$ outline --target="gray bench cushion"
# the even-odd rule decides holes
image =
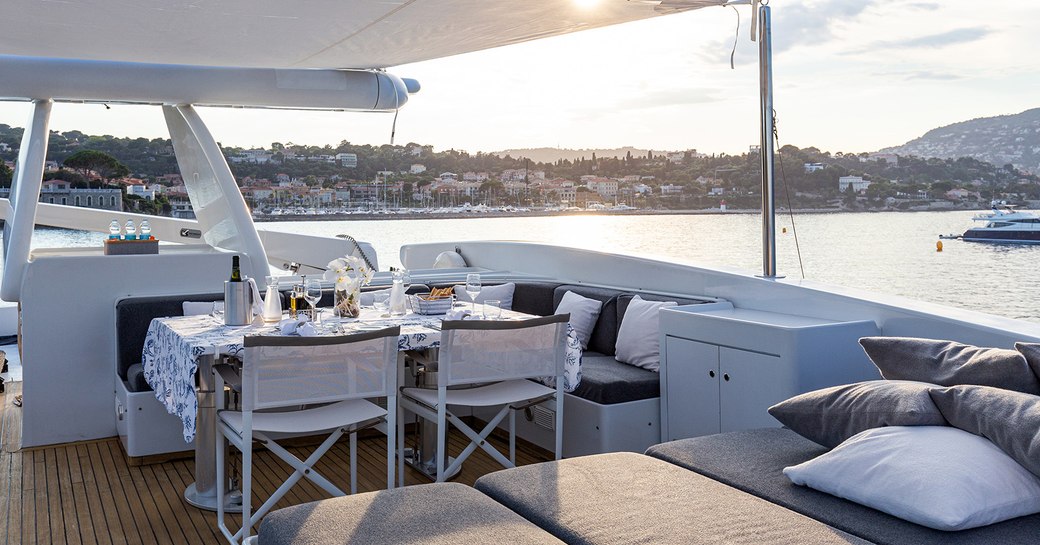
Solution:
[[[944,532],[923,527],[849,501],[804,487],[793,485],[782,473],[782,468],[809,460],[829,450],[785,429],[765,429],[729,433],[670,442],[651,447],[646,454],[697,472],[878,544],[966,545],[971,544],[1011,544],[1035,542],[1040,534],[1040,515],[1027,516],[980,528],[953,532]]]
[[[560,544],[552,536],[476,490],[457,483],[440,483],[414,486],[312,502],[273,511],[264,518],[259,529],[258,545],[303,545],[420,543],[434,545],[504,543],[531,544]]]
[[[614,356],[606,356],[592,352],[585,352],[582,357],[582,378],[573,395],[601,404],[612,404],[656,398],[660,396],[659,373],[650,371],[616,361]]]
[[[555,310],[554,299],[554,290],[561,284],[550,282],[515,282],[512,310],[540,316],[547,316],[553,314]]]
[[[145,337],[152,319],[159,317],[183,316],[182,303],[186,301],[210,302],[224,299],[222,293],[205,294],[166,296],[133,297],[122,299],[116,303],[116,370],[120,379],[127,380],[131,391],[148,391],[152,389],[143,380],[143,376],[131,380],[129,373],[132,366],[140,364]],[[135,390],[135,384],[141,387]]]
[[[634,452],[581,457],[505,470],[486,475],[477,481],[476,488],[568,543],[601,545],[643,543],[651,544],[754,543],[787,544],[843,544],[864,542],[798,514],[692,472]]]

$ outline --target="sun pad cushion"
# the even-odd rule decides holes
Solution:
[[[877,544],[906,545],[975,545],[981,543],[1032,543],[1040,533],[1040,515],[1030,515],[980,528],[951,532],[930,529],[826,493],[795,485],[781,473],[783,468],[801,463],[826,453],[827,449],[786,429],[759,429],[686,439],[656,445],[647,450],[647,454],[702,474],[798,512]]]
[[[476,490],[457,483],[435,483],[361,494],[307,503],[277,510],[268,514],[260,525],[258,541],[260,545],[323,545],[423,543],[427,545],[484,544],[489,542],[527,544],[560,544],[557,539]]]
[[[803,516],[677,466],[636,453],[614,453],[573,458],[495,472],[480,478],[475,487],[569,544],[618,545],[635,543],[674,544],[756,543],[785,544],[846,544],[863,542]]]

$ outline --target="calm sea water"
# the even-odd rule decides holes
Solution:
[[[949,212],[808,214],[795,216],[805,274],[808,279],[1040,322],[1040,305],[1035,297],[1036,275],[1040,246],[971,243],[954,240],[944,241],[944,252],[935,252],[938,234],[961,233],[971,224],[972,211]],[[760,216],[748,214],[722,215],[616,216],[580,216],[356,221],[278,222],[262,224],[268,229],[329,236],[344,233],[372,243],[377,250],[381,269],[400,265],[399,246],[406,243],[457,240],[527,240],[612,252],[636,253],[691,264],[732,266],[761,273]],[[791,219],[782,216],[778,221],[778,272],[792,278],[800,275]],[[39,247],[100,245],[102,235],[77,231],[39,229],[32,244]]]

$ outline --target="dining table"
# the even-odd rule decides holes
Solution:
[[[256,323],[242,326],[226,325],[220,314],[198,315],[154,318],[149,325],[142,353],[142,361],[146,380],[167,411],[181,419],[185,443],[195,442],[195,480],[184,492],[185,501],[198,508],[216,511],[216,437],[217,415],[214,367],[222,358],[241,355],[246,335],[283,335],[283,328],[277,323]],[[363,307],[359,317],[351,319],[330,317],[316,321],[302,331],[309,335],[322,336],[346,335],[396,326],[401,326],[397,349],[402,353],[428,351],[439,347],[441,323],[446,315],[424,315],[411,312],[398,316],[391,316],[379,310]],[[580,381],[581,348],[573,329],[568,327],[563,390],[572,391]],[[534,317],[504,308],[500,319],[515,320]],[[229,496],[229,504],[224,507],[230,512],[241,511],[234,496]]]

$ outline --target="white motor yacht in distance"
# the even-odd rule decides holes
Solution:
[[[369,255],[364,242],[258,231],[218,146],[194,106],[394,111],[418,91],[418,83],[384,72],[389,67],[692,9],[747,4],[761,14],[759,39],[768,38],[768,9],[750,0],[604,0],[592,10],[556,0],[512,2],[461,2],[450,0],[285,2],[154,0],[99,8],[97,2],[54,5],[33,0],[9,0],[0,27],[0,98],[32,102],[9,201],[3,201],[5,267],[0,295],[21,305],[25,405],[14,419],[4,406],[4,425],[0,453],[0,513],[10,543],[94,541],[87,536],[111,536],[110,542],[216,543],[212,518],[182,504],[180,493],[200,470],[182,462],[129,468],[117,438],[127,417],[120,403],[126,387],[116,374],[115,303],[130,297],[208,294],[219,290],[232,254],[243,256],[242,273],[262,280],[272,266],[314,274],[327,262],[346,253]],[[579,425],[565,424],[565,448],[587,446],[580,423],[608,450],[641,450],[653,442],[756,425],[773,425],[763,407],[796,391],[805,377],[834,384],[859,380],[869,368],[840,373],[800,364],[787,348],[856,351],[855,341],[827,333],[836,330],[951,339],[974,344],[1010,348],[1017,341],[1040,341],[1039,324],[782,277],[776,271],[770,50],[767,40],[761,42],[762,81],[763,273],[697,266],[555,246],[491,241],[402,244],[402,262],[412,270],[413,283],[460,283],[468,272],[480,272],[487,282],[546,282],[710,302],[670,321],[675,361],[692,356],[684,347],[707,347],[716,354],[747,356],[738,363],[784,360],[786,367],[748,367],[736,396],[717,380],[705,389],[674,373],[660,373],[661,394],[610,412],[614,426],[601,430],[589,406],[568,396],[564,417],[577,417]],[[37,224],[106,232],[113,213],[38,203],[47,148],[51,108],[53,101],[136,104],[163,109],[197,221],[115,214],[120,221],[150,219],[155,237],[173,243],[154,256],[103,256],[100,248],[52,249],[30,248],[32,229]],[[151,392],[134,392],[151,421],[144,422],[157,446],[171,423]],[[715,404],[693,431],[668,405],[713,399]],[[791,338],[809,330],[825,335],[813,343],[768,346],[770,339]],[[433,269],[444,252],[455,253],[466,267]],[[711,339],[686,320],[713,324]],[[199,440],[194,448],[211,453],[214,445]],[[60,30],[74,28],[89,29],[89,37]]]
[[[1040,244],[1040,214],[1030,211],[1017,210],[1011,205],[995,205],[990,212],[978,214],[971,219],[976,222],[984,222],[982,226],[969,228],[960,238],[966,241],[1029,244]]]

